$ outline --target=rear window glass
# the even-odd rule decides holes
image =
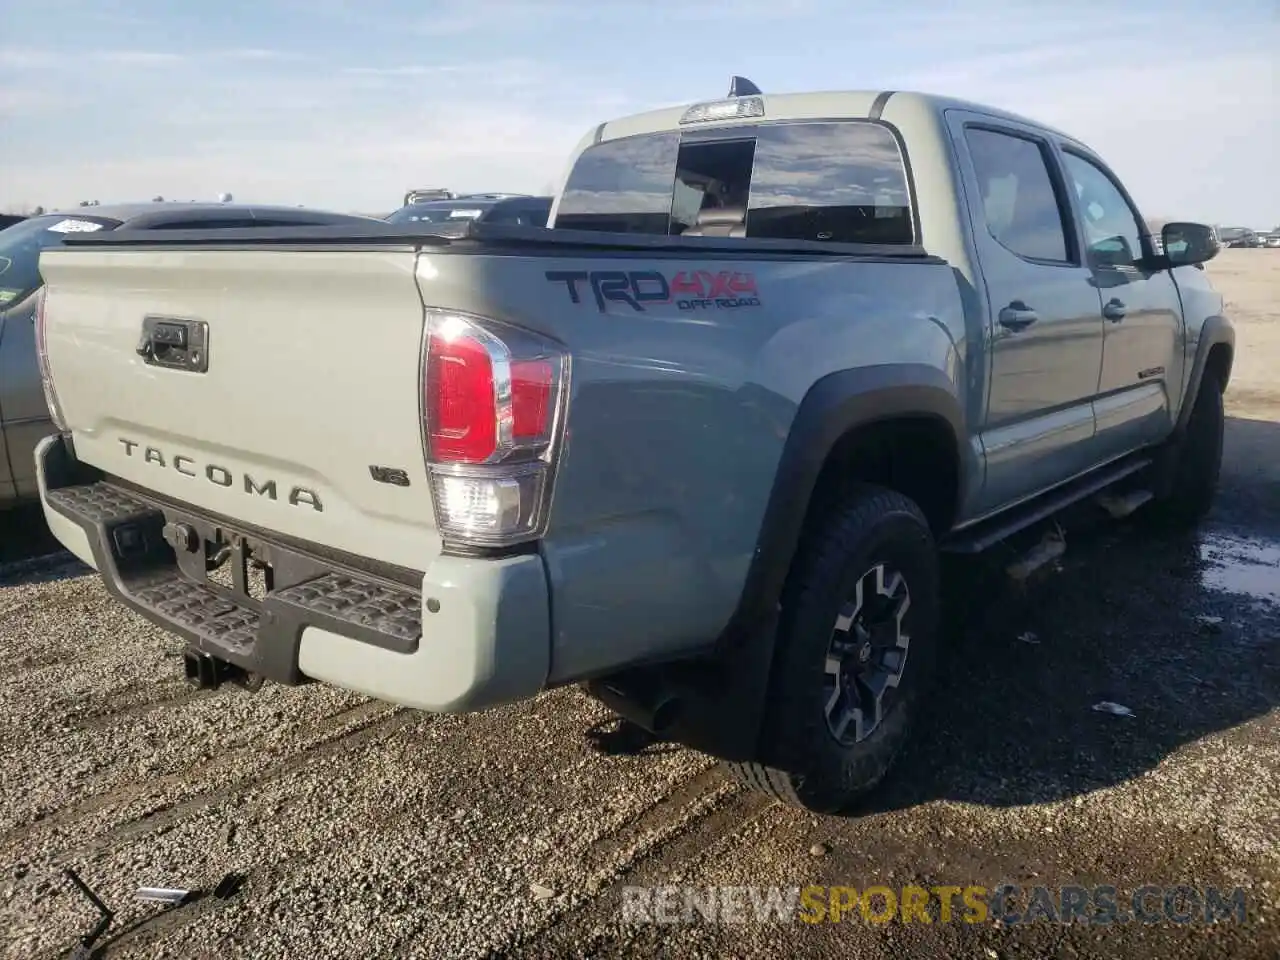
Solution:
[[[724,138],[674,132],[620,139],[590,147],[582,154],[571,173],[557,213],[556,226],[562,228],[667,234],[746,236],[820,241],[907,244],[915,240],[906,167],[897,139],[885,125],[863,121],[774,123],[723,131]]]
[[[588,148],[576,162],[562,194],[554,226],[560,228],[656,234],[667,234],[670,226],[673,188],[681,134],[673,132],[619,139]]]
[[[888,129],[877,124],[845,122],[777,125],[763,130],[757,138],[756,159],[752,175],[747,232],[749,236],[895,244],[913,242],[910,201],[904,162],[896,139]]]

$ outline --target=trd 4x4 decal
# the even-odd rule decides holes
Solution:
[[[605,312],[607,302],[623,303],[638,312],[644,312],[649,304],[674,304],[678,310],[730,309],[761,306],[754,274],[735,271],[680,270],[678,271],[670,279],[659,271],[633,271],[611,270],[589,271],[546,271],[545,276],[549,282],[565,284],[572,303],[582,303],[582,286],[588,287],[599,310]]]

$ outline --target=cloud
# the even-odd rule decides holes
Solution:
[[[33,87],[14,87],[12,88],[0,88],[0,119],[7,117],[38,116],[48,111],[60,109],[68,103],[67,99],[59,94]]]
[[[297,61],[307,59],[304,55],[296,52],[265,48],[249,47],[213,51],[211,56],[216,59],[224,59],[237,61],[275,62],[288,61]]]
[[[593,96],[581,96],[570,82],[528,60],[447,65],[393,64],[385,66],[266,62],[248,72],[207,67],[208,56],[180,62],[169,81],[183,96],[157,96],[145,65],[131,62],[129,71],[104,78],[114,100],[131,105],[111,118],[116,141],[90,140],[89,129],[52,145],[33,141],[30,152],[0,155],[0,204],[30,199],[48,206],[73,204],[80,199],[124,200],[154,196],[206,199],[226,190],[245,201],[298,203],[340,209],[391,210],[409,186],[437,184],[461,190],[537,191],[560,172],[566,156],[599,111]],[[29,120],[55,93],[46,93],[43,103],[4,89],[0,113],[25,109]],[[91,72],[79,69],[62,78],[70,92],[80,87]],[[576,107],[548,112],[540,108],[539,97]]]
[[[69,69],[78,70],[90,65],[108,64],[126,68],[139,67],[169,66],[200,61],[211,63],[224,60],[270,62],[305,60],[302,55],[287,51],[263,48],[237,48],[190,51],[127,49],[60,50],[16,47],[2,47],[0,51],[0,71],[63,71]]]
[[[966,98],[994,104],[1055,127],[1095,149],[1124,181],[1143,210],[1171,216],[1218,221],[1280,220],[1280,193],[1273,172],[1280,164],[1274,53],[1266,52],[1217,53],[1210,48],[1194,58],[1094,57],[1090,64],[1066,63],[1059,69],[1038,69],[1034,83],[1010,86],[1004,72],[987,64],[918,75],[918,87],[957,90]]]
[[[391,207],[407,187],[438,184],[458,189],[535,191],[559,179],[574,143],[598,122],[662,105],[721,95],[730,74],[746,74],[767,90],[922,89],[992,104],[1053,124],[1090,144],[1112,164],[1148,212],[1223,221],[1280,221],[1275,54],[1280,38],[1269,0],[1234,0],[1230,17],[1195,0],[1137,0],[1122,6],[1082,0],[1069,8],[1024,0],[978,0],[961,8],[934,2],[811,0],[625,0],[588,6],[568,0],[387,0],[373,18],[367,0],[224,0],[229,28],[197,15],[195,8],[130,0],[107,0],[112,16],[88,22],[73,11],[97,6],[66,0],[1,0],[39,44],[0,46],[0,123],[7,148],[0,157],[0,205],[26,198],[49,205],[85,198],[209,197],[228,189],[239,199],[373,210]]]
[[[623,2],[587,4],[573,0],[434,0],[430,13],[414,22],[412,31],[430,37],[450,37],[502,27],[508,29],[526,29],[535,24],[562,21],[580,30],[598,30],[610,24],[642,21],[651,17],[668,24],[706,23],[728,26],[767,23],[819,12],[830,4],[821,0],[702,0],[698,3],[688,3],[681,0],[659,0],[639,4]]]
[[[103,63],[132,67],[143,67],[166,66],[183,62],[183,55],[171,52],[135,50],[121,50],[117,51],[94,51],[89,56],[92,60]]]

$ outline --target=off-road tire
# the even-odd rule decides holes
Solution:
[[[1176,526],[1192,526],[1207,514],[1213,504],[1221,468],[1225,427],[1223,388],[1216,375],[1205,371],[1185,431],[1164,453],[1166,459],[1162,466],[1168,472],[1152,506],[1151,515],[1159,523]]]
[[[844,810],[882,781],[904,742],[934,674],[939,599],[937,551],[927,521],[916,503],[895,491],[859,484],[802,540],[785,587],[758,761],[727,765],[743,784],[788,804],[824,814]],[[895,700],[879,724],[864,740],[845,747],[829,730],[823,695],[825,661],[836,618],[865,571],[879,563],[892,564],[905,578],[911,604],[902,619],[911,637]]]

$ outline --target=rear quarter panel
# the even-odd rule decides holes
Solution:
[[[566,440],[544,552],[553,586],[554,639],[552,680],[576,679],[618,663],[620,650],[638,659],[662,659],[703,646],[723,631],[740,598],[789,429],[804,395],[822,376],[848,368],[927,364],[942,374],[959,395],[964,376],[964,321],[953,270],[940,263],[821,258],[723,260],[619,255],[591,260],[441,253],[420,255],[417,274],[426,305],[488,316],[544,332],[569,346],[572,353],[571,391]],[[576,283],[577,303],[563,274],[601,272],[658,276],[673,290],[681,279],[735,276],[755,294],[730,296],[735,306],[696,305],[688,295],[635,303],[597,298],[588,279]],[[643,288],[659,292],[662,283],[651,278]]]

